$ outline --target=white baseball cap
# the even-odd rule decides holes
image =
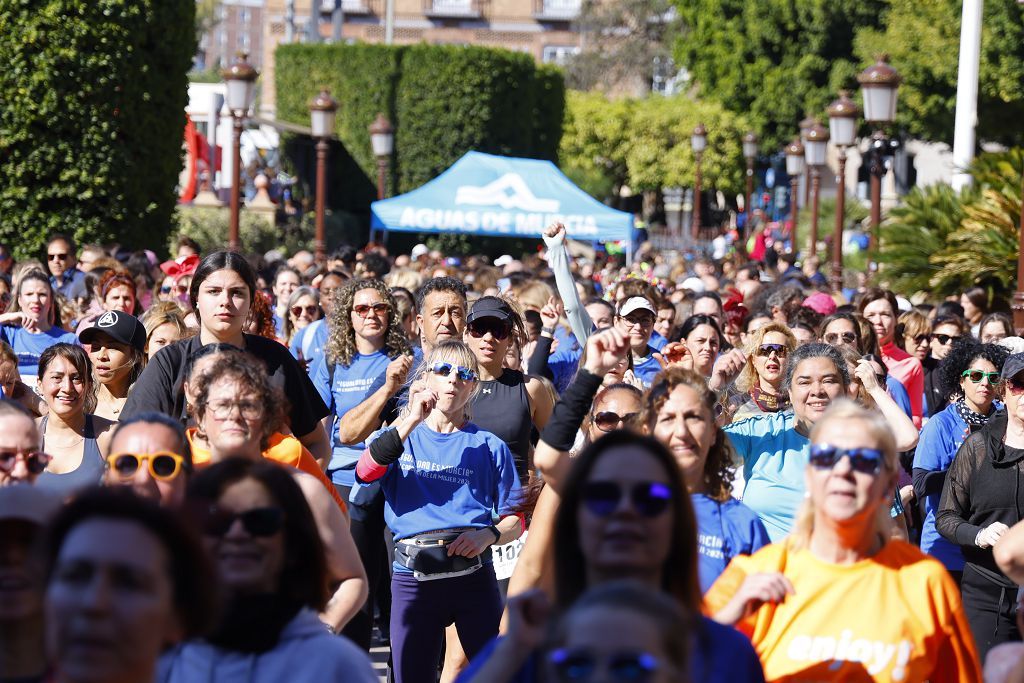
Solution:
[[[493,263],[494,266],[499,267],[503,267],[515,260],[511,255],[505,254],[497,258]]]
[[[416,260],[420,257],[429,254],[429,248],[425,244],[421,243],[414,246],[411,251],[410,256],[412,260]]]
[[[690,277],[682,282],[681,287],[684,289],[689,290],[695,293],[703,293],[706,289],[706,284],[699,277]]]
[[[646,310],[656,316],[658,312],[646,297],[639,296],[635,296],[626,299],[620,306],[619,311],[619,316],[625,316],[639,310]]]

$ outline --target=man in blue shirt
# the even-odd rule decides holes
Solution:
[[[50,282],[55,291],[70,300],[78,298],[84,294],[84,283],[85,273],[76,268],[76,247],[72,238],[62,234],[54,234],[49,239],[47,245],[47,263],[50,274]]]

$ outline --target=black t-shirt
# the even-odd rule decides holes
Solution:
[[[203,346],[198,335],[187,339],[176,342],[160,350],[149,362],[131,391],[122,413],[122,420],[141,412],[152,411],[160,412],[187,422],[183,388],[185,363],[188,357]],[[297,436],[304,436],[315,430],[318,421],[330,413],[306,373],[283,345],[265,338],[246,334],[244,338],[246,346],[245,351],[261,360],[266,366],[272,384],[281,388],[290,404],[289,422],[292,432]]]

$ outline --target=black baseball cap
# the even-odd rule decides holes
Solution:
[[[1001,378],[1005,380],[1012,378],[1023,371],[1024,371],[1024,353],[1017,353],[1009,356],[1004,363],[1001,373]]]
[[[133,315],[118,311],[107,311],[101,315],[93,326],[86,329],[78,336],[83,343],[92,344],[98,334],[102,333],[107,335],[116,341],[133,347],[140,351],[144,351],[147,337],[145,329],[141,322]]]
[[[513,320],[513,312],[509,304],[503,300],[496,297],[484,297],[475,302],[467,318],[467,324],[479,319],[488,318],[495,318],[507,322]]]

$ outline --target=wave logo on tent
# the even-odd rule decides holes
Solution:
[[[556,199],[544,199],[536,197],[519,174],[509,173],[484,186],[462,186],[457,189],[455,199],[456,205],[465,204],[481,206],[499,206],[505,209],[516,209],[527,212],[548,213],[557,213],[560,208],[560,201]]]

